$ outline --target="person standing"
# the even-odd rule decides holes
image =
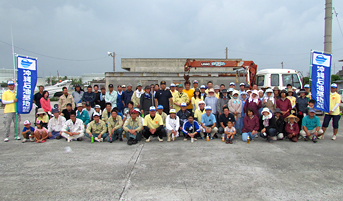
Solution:
[[[297,121],[298,125],[301,125],[302,123],[302,117],[303,119],[305,112],[306,114],[306,108],[307,110],[309,100],[306,96],[306,94],[305,90],[301,89],[299,93],[298,99],[297,97],[296,100],[296,104],[297,112],[298,110],[297,116],[299,119],[299,121]]]
[[[228,95],[227,90],[225,89],[223,89],[221,93],[217,102],[217,106],[216,108],[218,113],[218,117],[223,113],[223,109],[224,107],[228,107],[229,102],[230,98]]]
[[[181,105],[182,103],[186,103],[188,100],[188,96],[187,94],[183,92],[183,86],[184,85],[180,84],[178,86],[178,92],[176,96],[174,97],[173,98],[174,109],[176,110],[177,113],[181,108]]]
[[[84,92],[81,88],[79,84],[78,84],[76,85],[75,86],[75,90],[72,94],[73,98],[74,98],[74,102],[75,106],[79,103],[81,103],[81,100],[83,96]],[[74,110],[74,107],[73,108]]]
[[[152,106],[154,106],[154,102],[153,95],[154,94],[150,93],[151,89],[150,86],[147,85],[145,88],[145,92],[141,95],[140,100],[140,109],[141,113],[145,116],[149,114],[149,108]]]
[[[309,84],[305,84],[304,87],[304,89],[306,93],[306,97],[309,99],[311,99],[310,85]]]
[[[114,89],[113,84],[109,84],[108,87],[109,87],[109,91],[107,92],[106,93],[105,97],[105,101],[111,103],[112,110],[115,107],[117,107],[117,97],[118,95],[116,91],[114,91]]]
[[[129,84],[128,83],[127,90],[123,91],[121,98],[124,108],[128,108],[128,104],[131,100],[132,94],[133,96],[132,86],[133,85]]]
[[[176,96],[178,92],[175,88],[176,88],[176,85],[173,83],[171,83],[170,87],[170,91],[174,99],[175,97]]]
[[[187,110],[192,113],[193,111],[193,107],[191,103],[191,99],[194,95],[194,90],[190,89],[190,85],[191,85],[189,81],[187,81],[184,83],[185,89],[182,91],[188,95],[188,99],[186,103],[187,103]]]
[[[4,117],[5,135],[4,142],[8,142],[9,140],[9,136],[11,123],[13,120],[14,128],[14,139],[16,140],[20,140],[21,138],[20,137],[16,135],[16,129],[20,130],[20,125],[21,117],[18,113],[17,116],[17,122],[16,119],[16,113],[17,101],[15,87],[14,81],[11,80],[7,82],[7,84],[8,90],[3,93],[2,96],[2,102],[5,106],[4,111]]]
[[[96,94],[96,98],[100,92],[99,90],[99,86],[98,85],[94,85],[93,87],[94,89],[94,93]],[[95,104],[97,104],[96,101]]]
[[[87,104],[89,104],[93,109],[95,105],[96,94],[93,92],[92,91],[92,86],[89,85],[87,88],[87,92],[86,92],[83,94],[82,101],[86,103]]]
[[[155,107],[159,106],[157,105],[162,105],[164,109],[163,110],[165,114],[169,114],[169,109],[171,109],[173,104],[173,97],[170,91],[171,90],[166,90],[166,83],[165,81],[161,81],[160,86],[161,84],[161,89],[157,91],[156,90],[155,99]]]
[[[144,94],[144,90],[142,88],[142,84],[143,83],[139,82],[137,84],[137,89],[133,94],[131,98],[131,100],[134,104],[134,107],[140,108],[140,99],[142,94]]]
[[[95,101],[97,105],[100,105],[102,111],[103,110],[104,110],[106,106],[105,95],[106,95],[106,91],[105,87],[101,87],[101,92],[97,93],[96,96],[96,101]]]
[[[118,85],[117,88],[118,92],[117,90],[117,107],[120,112],[123,113],[124,107],[124,105],[122,101],[122,93],[123,95],[122,86],[120,85]],[[126,85],[122,85],[124,86]]]
[[[281,94],[280,100],[279,98],[276,102],[276,108],[280,108],[283,119],[284,118],[288,117],[290,114],[290,110],[291,112],[292,106],[290,101],[286,96],[286,92],[287,94],[286,90],[282,90],[280,94]]]
[[[195,80],[193,82],[193,88],[192,89],[193,91],[198,88],[198,82],[199,81]]]
[[[68,93],[68,91],[67,87],[65,87],[61,88],[63,89],[63,95],[60,96],[58,104],[58,108],[61,113],[65,108],[66,110],[66,105],[69,103],[73,104],[72,105],[72,109],[76,108],[75,107],[75,102],[73,96]]]
[[[242,94],[240,93],[245,92],[245,84],[244,83],[240,83],[240,87],[239,94]]]
[[[217,104],[218,100],[215,96],[214,91],[214,89],[212,88],[208,90],[208,95],[205,99],[204,102],[205,100],[205,105],[208,106],[210,106],[212,108],[214,109],[211,109],[212,112],[215,116],[217,113]]]
[[[330,112],[325,114],[323,122],[322,127],[324,133],[322,134],[324,135],[327,128],[332,118],[333,122],[333,133],[332,140],[336,140],[336,135],[338,131],[339,126],[340,114],[340,108],[339,106],[341,102],[341,98],[340,95],[336,92],[337,90],[337,83],[336,85],[335,83],[331,85],[330,102]]]
[[[43,97],[44,87],[45,86],[41,85],[39,87],[39,92],[36,93],[33,98],[33,104],[34,102],[37,106],[36,110],[39,108],[41,108],[41,104],[40,103],[41,98]]]
[[[200,88],[200,93],[203,100],[205,100],[206,96],[207,96],[206,87],[205,85],[201,85]]]

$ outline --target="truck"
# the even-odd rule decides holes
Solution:
[[[259,71],[258,71],[256,75],[257,76],[256,81],[256,83],[258,87],[263,89],[277,86],[279,89],[283,89],[287,88],[287,85],[290,84],[294,87],[298,89],[298,90],[303,88],[303,86],[300,75],[300,72],[295,70],[289,69],[264,69]]]

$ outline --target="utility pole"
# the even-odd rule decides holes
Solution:
[[[281,62],[282,68],[283,70],[283,62]]]
[[[333,7],[332,4],[332,0],[326,0],[325,7],[325,27],[324,44],[324,53],[331,54],[332,54],[332,11]]]
[[[226,47],[226,59],[228,59],[228,47]]]
[[[115,52],[112,53],[113,61],[113,70],[115,73]]]

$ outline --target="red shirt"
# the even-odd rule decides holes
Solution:
[[[290,111],[292,108],[292,106],[290,100],[287,98],[286,97],[283,101],[281,98],[277,100],[276,103],[276,108],[278,108],[283,112],[289,110],[286,114],[282,115],[283,118],[285,118],[289,116],[290,115]]]
[[[49,99],[46,100],[42,97],[40,100],[41,108],[46,112],[51,111],[52,110],[51,106],[50,101]]]

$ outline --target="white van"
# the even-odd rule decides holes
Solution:
[[[288,84],[290,84],[298,89],[302,89],[303,87],[301,79],[298,71],[290,69],[264,69],[259,71],[258,71],[256,75],[257,75],[256,83],[258,86],[258,88],[265,88],[278,86],[280,90],[281,89],[285,89],[286,88]]]

